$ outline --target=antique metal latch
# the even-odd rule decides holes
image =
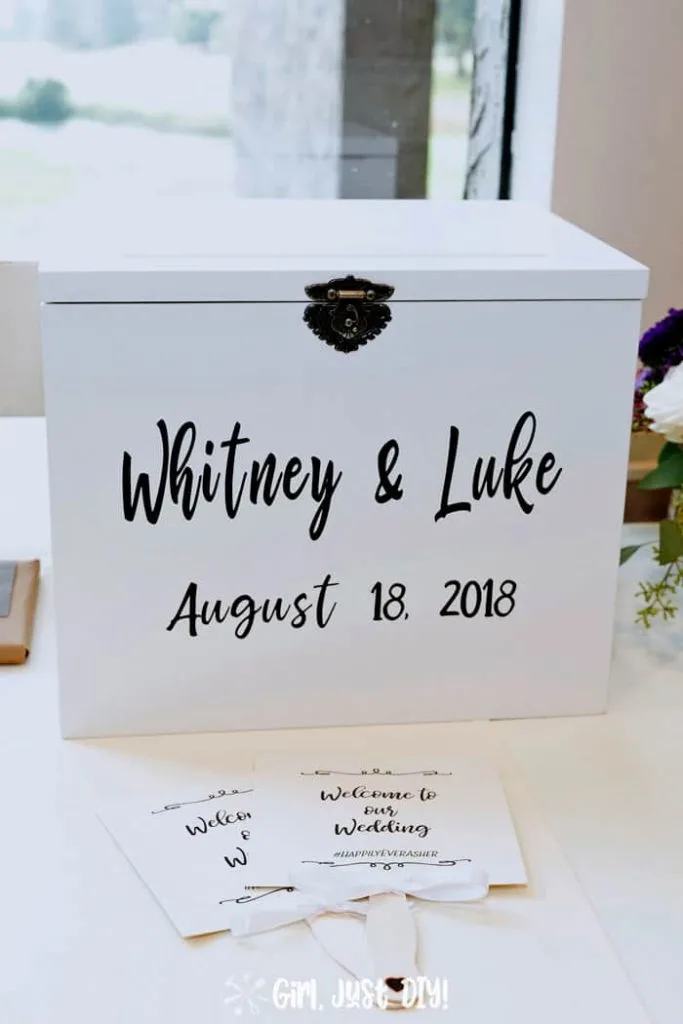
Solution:
[[[386,302],[394,293],[393,287],[348,275],[325,283],[306,286],[306,294],[312,301],[304,310],[304,320],[315,335],[340,352],[347,353],[356,351],[380,333],[391,320],[391,311]]]

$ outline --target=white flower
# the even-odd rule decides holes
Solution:
[[[655,432],[663,435],[671,442],[683,444],[683,362],[669,370],[664,380],[646,393],[643,399],[647,418],[651,420],[650,429]]]

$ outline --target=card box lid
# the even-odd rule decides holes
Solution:
[[[518,202],[400,200],[237,200],[223,203],[162,204],[127,216],[119,225],[113,215],[76,233],[66,231],[58,243],[56,260],[43,246],[40,262],[42,301],[52,303],[208,302],[306,301],[304,286],[352,273],[394,286],[393,301],[642,299],[647,292],[648,270],[635,261],[548,212]]]

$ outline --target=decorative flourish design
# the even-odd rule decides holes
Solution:
[[[306,295],[313,301],[305,308],[303,319],[315,335],[341,353],[354,352],[381,333],[392,318],[391,310],[386,303],[393,293],[393,287],[349,276],[333,279],[328,282],[306,286]]]
[[[471,863],[471,858],[461,858],[452,860],[442,860],[436,861],[420,860],[374,861],[356,860],[326,861],[305,860],[300,863],[305,864],[313,864],[331,867],[345,867],[363,865],[372,868],[376,868],[380,867],[384,870],[391,870],[395,867],[401,868],[407,865],[412,865],[442,867],[453,867],[460,863]]]
[[[440,772],[434,769],[402,772],[395,772],[390,769],[371,768],[373,769],[364,769],[358,772],[342,771],[322,769],[317,769],[311,772],[300,772],[299,774],[303,776],[327,776],[332,775],[355,776],[390,776],[394,777],[413,776],[417,775],[425,777],[430,776],[452,776],[453,772]]]
[[[229,790],[220,789],[215,793],[200,799],[168,804],[158,810],[154,810],[150,812],[153,815],[161,814],[170,811],[174,811],[186,806],[201,804],[209,802],[225,797],[246,794],[253,792],[252,789],[241,790],[237,789]]]
[[[259,900],[279,892],[294,892],[296,887],[290,886],[281,886],[254,893],[248,892],[239,897],[220,900],[219,905],[228,903],[243,904]]]

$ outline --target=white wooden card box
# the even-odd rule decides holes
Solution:
[[[553,216],[511,203],[253,201],[214,211],[211,240],[181,259],[171,225],[156,237],[160,257],[136,255],[106,265],[89,252],[81,263],[42,271],[44,353],[62,725],[67,737],[596,713],[606,707],[636,348],[647,270]],[[315,335],[303,314],[311,318],[336,344],[353,345],[372,326],[380,332],[350,353]],[[329,281],[349,275],[359,279],[340,286]]]

